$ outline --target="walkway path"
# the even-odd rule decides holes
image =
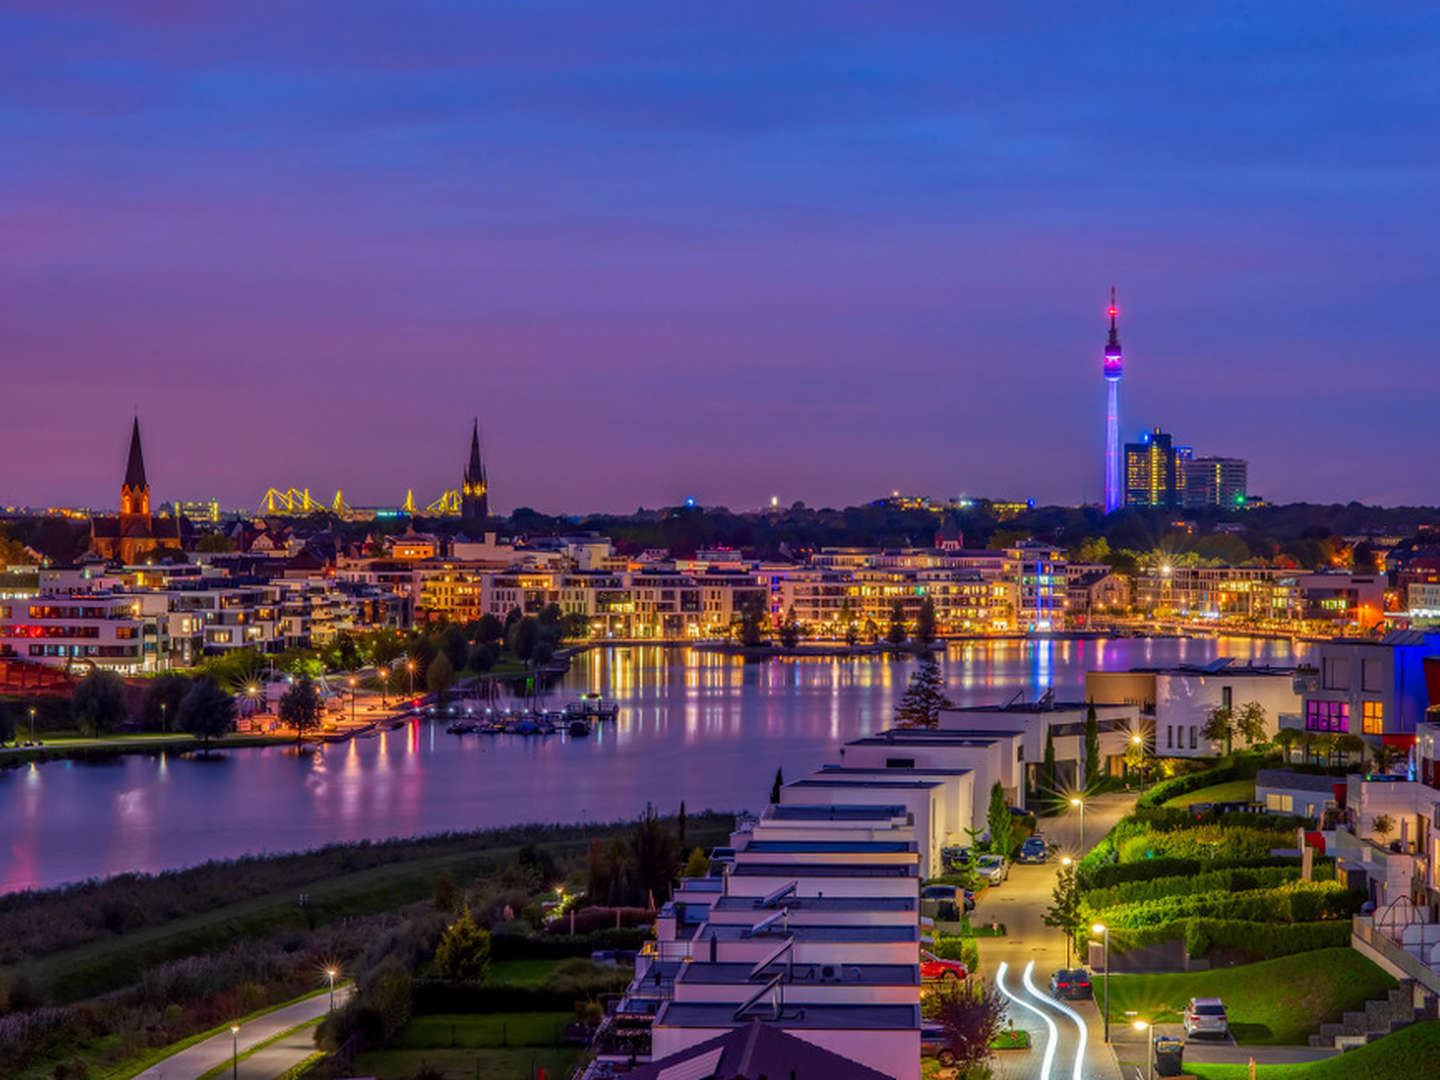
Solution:
[[[194,1080],[214,1067],[231,1061],[235,1046],[230,1031],[226,1031],[185,1049],[159,1062],[139,1075],[135,1080]],[[329,994],[322,993],[315,996],[252,1019],[245,1023],[238,1034],[238,1051],[243,1054],[246,1050],[306,1023],[323,1017],[329,1010]],[[297,1033],[299,1038],[283,1038],[276,1046],[304,1043],[304,1052],[291,1048],[290,1057],[271,1072],[264,1074],[263,1080],[271,1080],[313,1052],[313,1029],[308,1027]],[[268,1047],[253,1057],[264,1059],[266,1068],[283,1055],[271,1055]],[[351,989],[348,985],[336,989],[335,996],[337,1008],[344,1002]],[[261,1080],[261,1073],[247,1071],[248,1060],[241,1062],[241,1075]]]

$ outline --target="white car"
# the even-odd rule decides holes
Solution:
[[[1223,1038],[1228,1035],[1228,1018],[1222,998],[1191,998],[1185,1012],[1184,1025],[1187,1036],[1202,1035],[1215,1035]]]
[[[974,871],[978,877],[992,885],[998,885],[1008,877],[1008,862],[1003,856],[996,854],[986,854],[979,857],[976,861]]]

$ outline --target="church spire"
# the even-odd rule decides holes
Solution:
[[[142,490],[148,488],[145,471],[137,415],[133,423],[126,473],[123,486],[136,490]]]
[[[468,518],[488,518],[488,482],[479,447],[477,418],[474,422],[470,452],[461,487],[461,515]]]

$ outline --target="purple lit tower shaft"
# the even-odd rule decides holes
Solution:
[[[1111,302],[1108,312],[1110,319],[1109,337],[1104,355],[1104,375],[1107,386],[1106,445],[1105,466],[1105,510],[1107,514],[1124,507],[1124,495],[1122,487],[1119,430],[1118,388],[1123,371],[1123,362],[1116,322],[1115,290],[1112,286]]]

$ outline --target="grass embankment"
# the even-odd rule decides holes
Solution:
[[[1201,972],[1165,974],[1115,974],[1110,985],[1112,1023],[1126,1023],[1134,1014],[1153,1022],[1178,1022],[1190,997],[1221,997],[1226,1004],[1230,1028],[1238,1042],[1261,1045],[1303,1044],[1322,1022],[1339,1020],[1344,1011],[1361,1008],[1366,1000],[1379,997],[1397,982],[1362,955],[1349,948],[1331,948],[1296,954],[1253,964]]]
[[[516,855],[523,844],[486,848],[483,837],[476,837],[475,847],[423,858],[388,863],[303,884],[287,884],[271,893],[108,937],[32,959],[8,969],[12,974],[23,968],[27,978],[42,986],[53,1003],[74,1002],[131,984],[145,968],[190,955],[227,947],[239,938],[268,938],[286,930],[307,928],[311,919],[317,927],[343,917],[391,911],[433,895],[436,880],[443,871],[460,881],[476,878]],[[582,854],[589,846],[587,830],[577,828],[573,836],[538,841],[536,847],[557,856]],[[688,844],[707,847],[728,837],[727,826],[702,826],[693,817]],[[298,891],[307,893],[308,908],[297,906]]]
[[[1440,1020],[1432,1020],[1405,1028],[1394,1034],[1336,1057],[1305,1064],[1275,1065],[1258,1065],[1255,1072],[1256,1080],[1415,1080],[1436,1075],[1440,1060]],[[1184,1068],[1201,1080],[1247,1080],[1250,1075],[1248,1064],[1187,1064]]]
[[[546,981],[562,961],[558,959],[518,959],[492,962],[488,980],[491,984],[506,984],[530,987],[539,987]]]
[[[547,1076],[565,1077],[579,1058],[579,1049],[559,1046],[565,1024],[574,1020],[573,1013],[441,1014],[416,1017],[402,1030],[391,1047],[358,1055],[352,1070],[356,1075],[375,1076],[385,1080],[413,1075],[424,1064],[451,1076],[479,1077],[483,1080],[511,1080],[515,1077],[533,1075],[532,1068],[543,1068]]]
[[[1256,785],[1253,779],[1241,779],[1224,782],[1201,788],[1195,791],[1172,798],[1163,803],[1164,806],[1186,809],[1190,804],[1243,801],[1254,801]]]
[[[61,760],[72,757],[87,757],[114,754],[170,752],[176,753],[197,752],[202,747],[193,736],[183,734],[136,733],[95,737],[44,734],[41,746],[0,748],[0,765]],[[211,750],[253,748],[273,745],[294,744],[294,737],[270,734],[235,734],[213,741],[210,745]]]

